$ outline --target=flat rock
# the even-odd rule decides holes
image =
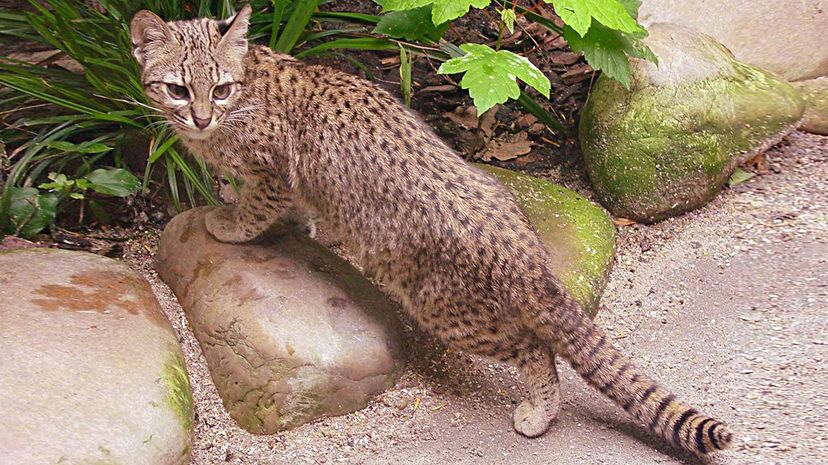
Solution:
[[[688,26],[712,36],[732,51],[739,60],[778,74],[789,80],[802,80],[828,75],[828,48],[825,43],[828,32],[828,2],[824,0],[787,0],[767,1],[745,0],[643,0],[639,10],[639,21],[646,26],[656,23],[667,22]]]
[[[615,228],[606,211],[575,192],[545,180],[489,165],[477,165],[493,175],[512,192],[519,206],[537,231],[549,254],[552,267],[569,292],[592,316],[596,313],[600,296],[606,284],[614,257]]]
[[[828,77],[822,77],[820,78],[792,83],[796,87],[800,90],[805,101],[805,113],[801,124],[800,129],[817,134],[828,135]]]
[[[651,223],[700,207],[717,195],[735,168],[741,163],[770,147],[795,128],[803,115],[804,104],[799,92],[786,82],[762,70],[737,61],[727,49],[710,37],[681,26],[662,23],[649,26],[650,35],[644,40],[659,58],[658,64],[638,59],[632,59],[630,89],[626,89],[615,81],[602,75],[597,81],[581,115],[579,135],[587,170],[593,187],[601,203],[615,215]]]
[[[157,256],[159,274],[175,293],[204,352],[211,375],[226,409],[240,426],[253,433],[268,434],[300,425],[319,417],[345,414],[363,408],[371,398],[392,386],[401,370],[400,329],[394,305],[351,265],[301,233],[290,231],[261,243],[240,245],[220,243],[211,237],[204,227],[205,207],[187,211],[175,217],[163,231]]]
[[[146,281],[120,262],[92,254],[49,249],[0,250],[0,437],[0,463],[20,465],[105,465],[177,465],[188,463],[192,441],[193,407],[189,383],[177,339]]]

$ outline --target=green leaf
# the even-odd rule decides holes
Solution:
[[[516,20],[516,15],[514,10],[510,9],[502,9],[501,12],[501,19],[504,24],[510,33],[514,33],[514,24]]]
[[[649,48],[639,40],[646,35],[643,33],[627,34],[609,28],[600,23],[596,22],[582,38],[573,28],[567,25],[564,29],[564,36],[573,51],[583,52],[588,63],[595,69],[620,82],[625,88],[629,88],[630,65],[629,56],[646,59],[657,63],[657,58]]]
[[[642,0],[618,0],[623,6],[627,12],[632,18],[637,20],[639,8]]]
[[[400,46],[400,81],[401,91],[406,106],[411,107],[411,99],[413,91],[412,80],[412,58],[406,51],[404,47]]]
[[[92,199],[89,202],[90,209],[95,217],[100,223],[107,224],[111,224],[111,216],[99,201]]]
[[[381,16],[379,22],[373,31],[375,34],[384,34],[391,37],[406,39],[412,41],[421,41],[431,43],[438,41],[443,35],[448,27],[448,22],[435,26],[431,19],[432,13],[432,7],[429,5],[409,10],[395,11],[390,12]]]
[[[480,116],[494,105],[504,103],[508,98],[517,99],[521,93],[516,81],[518,78],[537,90],[548,99],[551,86],[548,78],[527,59],[505,50],[496,51],[485,45],[479,44],[464,44],[459,47],[466,55],[448,60],[441,65],[437,72],[444,74],[465,73],[460,83],[461,88],[468,89]]]
[[[311,56],[325,51],[337,49],[372,50],[397,50],[400,45],[388,39],[382,38],[361,37],[359,38],[348,38],[338,39],[326,42],[296,54],[295,58],[303,58],[307,56]]]
[[[9,234],[17,234],[23,237],[31,237],[55,222],[58,203],[58,196],[52,193],[40,193],[35,187],[21,188],[14,187],[9,190],[10,200],[9,214],[10,222],[5,232]]]
[[[611,29],[630,33],[644,31],[630,14],[627,8],[632,8],[632,3],[623,4],[618,0],[543,0],[547,3],[552,3],[556,12],[566,24],[572,27],[579,35],[584,36],[590,28],[593,18]]]
[[[732,187],[739,184],[744,182],[754,177],[755,175],[754,173],[746,171],[740,168],[736,168],[736,169],[730,177],[728,181],[728,186]]]
[[[140,180],[129,172],[123,169],[105,169],[101,168],[91,172],[85,177],[90,183],[90,188],[97,192],[118,197],[126,197],[136,192],[141,184]]]
[[[276,49],[285,53],[289,53],[297,43],[301,35],[307,27],[315,10],[316,10],[322,0],[296,0],[293,6],[293,10],[282,31],[275,45]]]
[[[438,25],[463,16],[467,13],[471,7],[480,8],[485,8],[490,4],[491,0],[375,0],[375,2],[382,6],[384,10],[391,11],[409,10],[422,7],[428,5],[432,5],[432,20],[433,24]]]

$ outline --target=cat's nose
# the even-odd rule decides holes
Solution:
[[[193,115],[193,121],[197,128],[202,129],[202,130],[206,128],[210,125],[212,118],[207,118],[205,119],[199,118]]]

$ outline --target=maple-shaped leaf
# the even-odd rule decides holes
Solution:
[[[491,0],[374,0],[386,10],[391,11],[410,10],[428,5],[432,5],[432,20],[435,25],[439,25],[446,22],[463,16],[468,12],[471,7],[480,8],[485,8],[490,4]]]
[[[468,90],[480,115],[495,105],[503,103],[510,98],[517,99],[520,95],[520,89],[515,79],[520,79],[548,98],[551,86],[547,77],[526,58],[504,50],[496,51],[486,45],[469,43],[460,46],[465,55],[448,60],[439,67],[438,73],[446,74],[465,73],[460,82],[461,87]]]
[[[633,8],[634,3],[625,0],[625,4],[618,0],[543,0],[547,3],[552,3],[556,12],[564,22],[582,36],[586,34],[592,24],[593,18],[609,28],[629,33],[640,32],[644,30],[630,14],[628,10]]]

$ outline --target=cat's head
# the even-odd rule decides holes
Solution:
[[[248,49],[247,34],[251,10],[250,5],[245,5],[234,17],[221,21],[201,18],[188,21],[166,22],[153,13],[145,10],[138,12],[132,20],[130,28],[134,56],[142,68],[141,80],[145,93],[155,107],[163,111],[170,122],[184,137],[195,139],[206,139],[228,118],[235,107],[242,90],[245,69],[243,60]]]

